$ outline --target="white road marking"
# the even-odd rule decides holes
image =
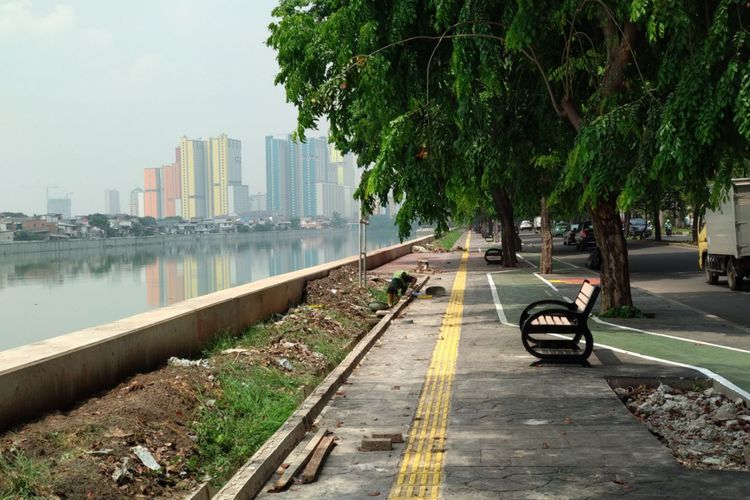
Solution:
[[[498,317],[501,323],[502,324],[510,326],[517,326],[508,322],[507,317],[506,317],[497,292],[491,273],[487,273],[487,276],[491,291]]]
[[[750,393],[739,387],[722,376],[707,369],[702,367],[677,362],[633,352],[599,343],[595,341],[595,346],[602,348],[648,360],[695,370],[700,372],[709,378],[714,380],[727,387],[741,396],[746,401],[750,401]],[[565,338],[563,335],[555,334],[549,334],[555,336]]]

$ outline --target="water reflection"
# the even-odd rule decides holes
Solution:
[[[36,341],[114,320],[153,308],[169,305],[191,298],[268,277],[355,255],[358,251],[357,230],[340,230],[305,234],[254,234],[225,240],[203,239],[186,239],[172,245],[74,252],[62,254],[35,254],[0,257],[0,313],[4,326],[0,332],[0,350]],[[399,242],[394,231],[371,231],[368,235],[368,251]]]

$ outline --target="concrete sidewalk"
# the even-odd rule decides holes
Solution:
[[[515,281],[534,272],[530,267],[507,270],[487,266],[480,252],[464,254],[454,253],[406,256],[375,272],[392,273],[395,268],[415,269],[417,258],[427,258],[435,271],[428,284],[445,286],[449,296],[415,300],[391,326],[324,411],[317,426],[330,429],[340,438],[315,483],[294,486],[281,494],[261,493],[260,498],[407,498],[602,498],[622,496],[645,498],[744,498],[750,483],[750,475],[743,472],[685,470],[679,466],[666,447],[629,413],[610,387],[606,379],[628,377],[702,377],[692,370],[656,364],[608,350],[596,349],[590,369],[577,366],[529,366],[535,360],[522,348],[518,327],[500,324],[488,281],[490,270],[506,299],[513,296]],[[392,451],[359,451],[362,438],[379,433],[402,433],[407,442],[395,445]],[[525,292],[514,299],[519,304],[526,300]]]

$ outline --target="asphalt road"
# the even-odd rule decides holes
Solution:
[[[717,286],[705,283],[703,274],[697,267],[697,248],[679,245],[658,243],[651,240],[628,240],[630,270],[632,286],[644,289],[652,293],[662,295],[707,314],[711,314],[734,323],[750,328],[750,281],[744,281],[743,291],[732,291],[728,288],[725,277],[721,277]],[[554,251],[554,258],[579,266],[584,266],[588,253],[576,250],[574,246],[563,245],[561,238],[555,238]],[[531,251],[539,248],[540,240],[538,235],[522,234],[522,239]],[[673,237],[670,241],[677,241],[680,237]]]

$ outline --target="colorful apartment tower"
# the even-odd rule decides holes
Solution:
[[[144,187],[143,191],[144,203],[144,209],[143,213],[145,217],[152,217],[155,219],[160,219],[163,217],[162,212],[162,173],[160,168],[146,168],[144,171]]]
[[[210,201],[211,190],[210,192],[207,143],[201,140],[192,140],[182,136],[180,143],[180,171],[182,188],[181,193],[182,217],[188,220],[195,218],[206,218],[212,215],[209,210],[211,206]]]
[[[180,149],[178,146],[175,153],[176,157],[174,164],[168,165],[163,165],[161,169],[162,171],[162,200],[163,204],[162,213],[163,217],[182,216],[181,201],[181,174]]]
[[[212,214],[217,215],[236,213],[243,211],[247,208],[238,206],[243,204],[242,195],[242,187],[241,141],[229,138],[225,133],[220,136],[208,139],[209,160],[211,172],[211,184]],[[247,193],[246,186],[243,191]]]

